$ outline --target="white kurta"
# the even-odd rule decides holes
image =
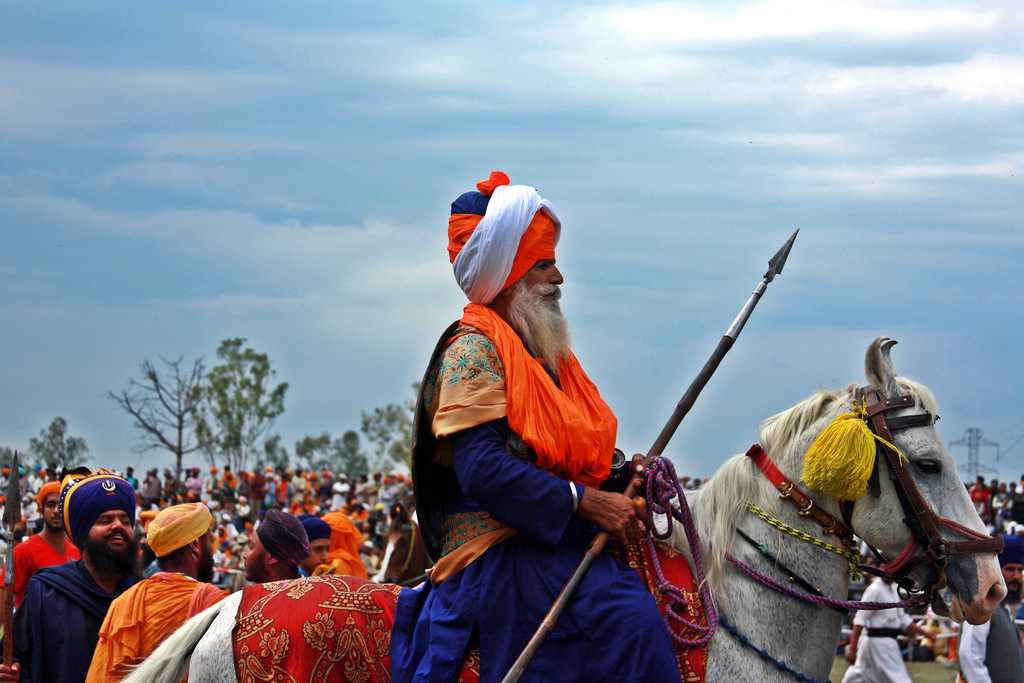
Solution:
[[[912,620],[903,608],[891,608],[886,610],[871,611],[859,610],[855,616],[853,624],[863,626],[863,631],[858,643],[858,650],[855,663],[847,671],[842,680],[845,683],[912,683],[905,664],[902,659],[898,642],[895,638],[879,637],[868,637],[867,629],[883,628],[905,630]],[[875,579],[864,592],[862,600],[870,602],[896,602],[900,600],[895,585],[886,583],[879,579]]]

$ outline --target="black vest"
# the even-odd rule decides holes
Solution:
[[[415,410],[412,447],[412,472],[418,524],[429,556],[435,562],[440,556],[443,543],[443,502],[457,497],[459,489],[453,467],[439,465],[434,462],[438,441],[433,435],[431,420],[424,398],[425,388],[431,373],[447,347],[448,341],[461,323],[457,320],[447,328],[438,340],[421,382]]]
[[[1017,629],[1008,608],[1005,604],[1000,604],[991,617],[989,634],[986,643],[985,664],[993,683],[1024,683],[1024,660]]]

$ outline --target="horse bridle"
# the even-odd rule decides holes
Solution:
[[[906,395],[888,398],[872,386],[857,391],[866,408],[865,418],[871,431],[878,436],[876,462],[870,486],[874,495],[878,495],[879,459],[885,462],[904,515],[903,523],[911,530],[911,537],[898,555],[890,561],[877,549],[866,544],[882,563],[879,568],[864,568],[870,572],[894,581],[908,597],[928,598],[935,607],[948,610],[937,592],[946,586],[946,566],[950,557],[982,553],[1000,553],[1004,547],[1002,537],[982,534],[936,513],[921,493],[908,469],[909,462],[901,453],[888,445],[894,443],[893,433],[906,429],[933,425],[937,417],[927,411],[905,416],[888,416],[889,412],[915,406],[914,396]],[[845,525],[850,527],[854,502],[841,500],[840,506]],[[925,563],[929,569],[923,585],[909,575]],[[941,536],[942,527],[969,540],[949,541]]]
[[[872,386],[856,390],[855,401],[865,405],[864,418],[872,432],[878,437],[875,465],[868,485],[873,495],[880,496],[880,460],[885,462],[904,515],[903,521],[912,534],[899,554],[891,561],[873,545],[866,544],[881,564],[877,567],[859,565],[861,570],[894,582],[907,599],[930,601],[937,612],[948,613],[948,609],[938,592],[946,585],[946,566],[950,557],[980,553],[1000,553],[1004,547],[1002,537],[984,535],[936,513],[925,499],[908,471],[906,458],[888,445],[893,443],[893,432],[916,427],[931,426],[937,418],[929,412],[900,416],[888,416],[889,412],[915,406],[915,398],[909,395],[888,398]],[[787,500],[795,506],[801,516],[810,517],[827,533],[839,537],[848,547],[853,547],[852,515],[855,501],[839,501],[842,520],[836,518],[821,507],[815,500],[782,474],[761,447],[755,444],[746,454],[779,491],[780,498]],[[911,576],[912,572],[924,564],[928,565],[928,573],[923,584]],[[949,542],[941,536],[942,527],[969,539]]]

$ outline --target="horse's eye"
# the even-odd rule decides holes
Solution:
[[[922,473],[929,474],[939,474],[942,470],[942,465],[939,460],[931,459],[914,460],[915,465]]]

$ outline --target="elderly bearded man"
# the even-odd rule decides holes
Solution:
[[[505,173],[497,172],[454,201],[449,226],[449,253],[458,283],[470,300],[461,319],[442,334],[421,386],[413,467],[418,519],[429,551],[437,561],[427,584],[400,594],[392,638],[392,671],[395,681],[454,681],[468,649],[479,644],[482,681],[497,681],[505,674],[572,573],[595,534],[602,528],[621,540],[636,516],[629,498],[598,488],[608,476],[615,443],[616,419],[569,349],[566,327],[558,302],[563,278],[554,260],[561,225],[552,207],[530,186],[511,186]],[[679,681],[670,641],[654,601],[635,573],[606,554],[596,559],[555,628],[525,671],[523,681]]]
[[[0,666],[0,681],[19,681],[16,667],[20,667],[20,680],[37,683],[76,683],[85,679],[102,624],[112,601],[136,582],[135,565],[137,547],[133,539],[135,511],[135,491],[128,482],[116,474],[102,470],[92,473],[84,469],[65,477],[62,483],[59,507],[65,533],[81,550],[81,560],[39,570],[29,581],[25,598],[16,613],[13,627],[15,667]]]

